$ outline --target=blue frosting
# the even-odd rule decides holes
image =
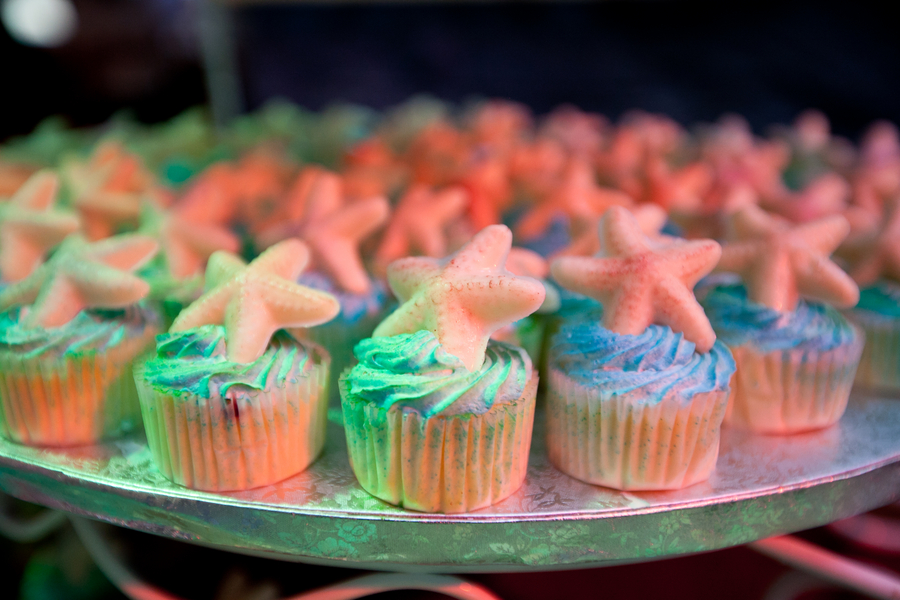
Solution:
[[[709,353],[695,353],[695,344],[684,339],[683,334],[674,332],[667,326],[651,325],[640,335],[619,334],[608,330],[594,320],[583,319],[566,323],[553,339],[551,365],[579,383],[596,389],[605,396],[628,393],[640,388],[649,400],[658,400],[675,395],[687,400],[697,394],[726,390],[736,368],[730,350],[717,341]]]
[[[341,323],[354,323],[365,317],[378,315],[382,310],[389,297],[386,285],[380,281],[373,281],[368,294],[358,294],[346,292],[337,286],[331,278],[321,272],[308,272],[302,274],[299,279],[300,284],[332,294],[338,299],[341,310],[334,322]]]
[[[871,286],[860,290],[860,299],[854,310],[872,313],[885,317],[895,318],[900,317],[900,286],[896,283],[884,280],[880,280]]]
[[[783,313],[750,300],[743,285],[739,283],[725,283],[698,290],[698,298],[719,338],[725,343],[734,347],[749,343],[762,352],[768,352],[795,348],[825,351],[854,341],[857,335],[856,331],[838,311],[827,305],[800,301],[793,312]]]

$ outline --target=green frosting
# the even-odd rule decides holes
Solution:
[[[322,360],[316,348],[308,348],[285,332],[280,330],[273,335],[269,345],[261,357],[249,364],[230,361],[226,357],[225,330],[221,325],[207,325],[181,332],[169,333],[157,336],[157,356],[143,365],[143,380],[156,388],[163,388],[168,393],[183,391],[206,398],[217,396],[224,397],[233,389],[271,390],[284,385],[286,381],[295,381]]]
[[[890,282],[882,280],[870,287],[861,289],[859,302],[854,310],[868,311],[882,316],[895,318],[900,317],[900,285]]]
[[[493,405],[512,402],[520,398],[532,374],[532,363],[523,349],[492,340],[488,345],[482,367],[477,372],[470,372],[458,357],[447,352],[431,332],[420,331],[416,333],[365,339],[358,344],[354,351],[359,362],[344,378],[350,394],[366,400],[386,409],[395,406],[413,408],[426,417],[442,414],[486,413]]]
[[[125,309],[115,310],[90,309],[81,311],[69,322],[58,327],[23,327],[21,320],[28,308],[16,307],[0,314],[0,349],[10,350],[25,358],[74,356],[103,352],[118,345],[124,340],[142,336],[148,327],[158,330],[160,317],[145,305],[139,304]]]

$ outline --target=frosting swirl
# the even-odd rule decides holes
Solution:
[[[566,323],[553,338],[552,365],[581,384],[597,388],[604,396],[626,393],[639,388],[646,391],[649,399],[661,399],[675,395],[687,400],[696,394],[726,390],[736,366],[730,352],[721,342],[716,342],[708,353],[697,354],[694,342],[686,341],[682,334],[673,332],[669,326],[651,325],[640,335],[618,334],[607,329],[594,320],[582,319]]]
[[[233,387],[267,390],[282,386],[285,381],[295,379],[323,360],[316,346],[308,348],[282,330],[275,333],[262,356],[250,363],[241,363],[230,361],[226,358],[225,329],[220,325],[206,325],[184,331],[157,335],[157,356],[146,362],[143,368],[143,378],[148,384],[172,390],[183,390],[205,398],[217,396],[225,397]]]
[[[828,305],[800,300],[794,311],[783,313],[748,299],[746,287],[739,283],[728,283],[711,286],[697,295],[717,334],[724,343],[735,347],[748,342],[763,352],[796,348],[825,351],[853,341],[857,335],[851,324],[836,310]]]
[[[358,344],[354,350],[359,362],[345,377],[351,395],[361,397],[384,409],[411,407],[427,418],[438,414],[451,415],[487,412],[493,405],[512,402],[520,397],[532,375],[532,363],[524,350],[493,340],[488,344],[483,365],[477,372],[470,372],[459,358],[446,352],[432,332],[422,330],[415,333],[365,339]]]
[[[70,321],[58,327],[23,327],[20,322],[28,309],[24,307],[16,307],[0,314],[0,349],[13,351],[26,358],[33,358],[45,355],[56,356],[74,356],[90,353],[100,353],[119,344],[124,340],[142,336],[148,328],[159,329],[159,316],[143,303],[122,309],[87,309],[80,312]]]

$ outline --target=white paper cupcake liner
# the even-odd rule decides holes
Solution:
[[[725,419],[725,425],[768,434],[789,434],[825,428],[837,422],[845,411],[864,342],[863,334],[857,330],[857,334],[851,342],[826,351],[810,349],[790,349],[764,353],[748,344],[732,348],[737,369],[731,383],[732,391]]]
[[[151,346],[156,330],[148,327],[142,336],[128,339],[100,353],[87,351],[77,356],[47,357],[25,357],[10,351],[0,352],[0,428],[5,436],[19,443],[38,446],[68,446],[88,444],[117,436],[140,427],[141,415],[132,374],[132,363]]]
[[[703,393],[686,400],[673,395],[659,400],[649,399],[639,389],[629,393],[613,395],[602,394],[595,388],[580,384],[556,367],[550,367],[547,400],[547,437],[550,460],[558,469],[582,481],[621,490],[658,490],[679,489],[708,479],[714,469],[718,454],[721,426],[728,397],[727,391]]]
[[[863,330],[865,337],[865,342],[855,380],[859,384],[873,388],[900,389],[900,319],[883,316],[861,311],[847,311],[844,315]]]
[[[411,409],[383,409],[348,393],[345,381],[341,380],[344,420],[351,465],[359,482],[367,492],[387,502],[417,511],[440,513],[468,512],[497,503],[517,490],[524,481],[531,441],[538,376],[534,374],[519,399],[513,402],[494,406],[485,413],[426,417]]]
[[[202,491],[229,491],[249,489],[275,483],[302,471],[316,459],[324,445],[327,414],[327,399],[324,394],[328,373],[328,361],[315,363],[301,376],[267,392],[234,385],[225,397],[204,398],[185,391],[169,393],[156,389],[144,380],[142,365],[136,368],[135,373],[146,435],[153,458],[162,475],[178,484]]]

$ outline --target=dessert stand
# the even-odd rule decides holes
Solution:
[[[855,391],[839,425],[823,431],[786,437],[753,435],[724,429],[718,466],[710,481],[673,492],[620,492],[586,484],[560,473],[549,462],[543,440],[542,411],[538,410],[527,480],[521,489],[500,504],[476,512],[454,515],[422,514],[394,507],[372,497],[358,485],[350,468],[338,412],[332,411],[325,452],[307,471],[278,484],[248,491],[219,494],[187,490],[166,480],[154,466],[143,436],[78,449],[37,449],[0,440],[0,489],[15,497],[77,515],[196,544],[274,559],[432,576],[401,576],[404,588],[434,585],[453,596],[457,578],[434,579],[432,574],[555,570],[613,565],[724,548],[758,541],[757,550],[808,569],[832,558],[796,540],[763,539],[815,527],[864,512],[900,499],[900,402],[882,395]],[[100,547],[101,537],[86,520],[74,521],[87,546]],[[840,577],[831,567],[824,572],[850,586],[853,573]],[[397,580],[380,576],[377,585],[396,585]],[[887,586],[900,591],[898,580],[888,577]],[[872,584],[869,571],[862,578]]]

